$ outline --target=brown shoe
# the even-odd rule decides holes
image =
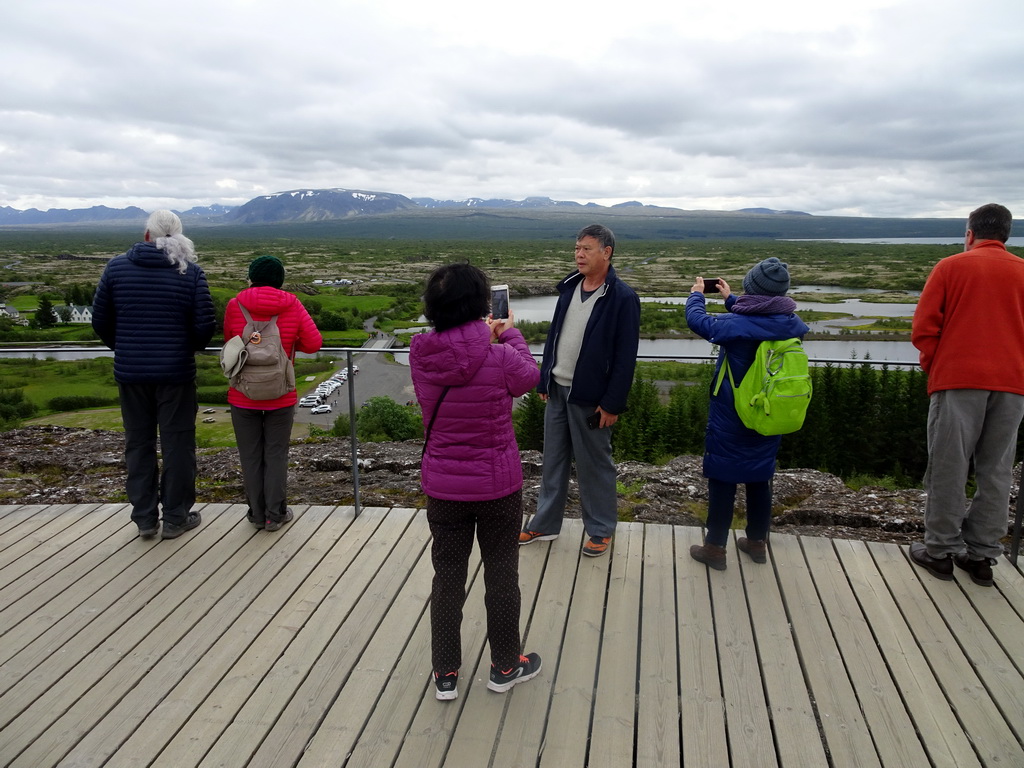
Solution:
[[[692,545],[690,549],[690,554],[692,558],[702,563],[715,570],[725,570],[727,566],[725,548],[710,544]]]
[[[737,548],[741,551],[747,553],[754,562],[759,564],[763,564],[767,562],[767,545],[765,540],[751,540],[741,536],[737,541]]]

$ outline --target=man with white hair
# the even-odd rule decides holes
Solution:
[[[93,303],[92,327],[104,343],[114,351],[114,378],[118,385],[124,430],[128,498],[132,506],[132,518],[144,539],[160,534],[160,506],[163,513],[162,538],[174,538],[202,523],[199,512],[194,510],[196,465],[195,420],[198,409],[195,354],[209,343],[215,330],[215,313],[205,274],[198,265],[193,242],[184,236],[180,218],[171,211],[158,210],[148,218],[143,241],[109,262],[98,284]],[[158,428],[164,470],[159,471],[157,453]]]

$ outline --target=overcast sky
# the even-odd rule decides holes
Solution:
[[[240,204],[257,195],[293,189],[339,187],[448,199],[537,196],[609,204],[631,200],[690,209],[730,210],[756,206],[837,215],[962,217],[979,204],[1000,201],[1024,219],[1024,2],[1020,0],[616,0],[518,0],[512,4],[471,0],[183,0],[155,3],[145,0],[9,0],[0,9],[0,204],[20,209],[102,205],[183,208],[214,203]]]

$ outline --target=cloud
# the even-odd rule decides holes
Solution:
[[[1024,52],[1018,42],[1024,9],[1017,0],[853,0],[833,8],[808,0],[661,3],[649,0],[586,9],[565,0],[524,0],[512,8],[462,0],[320,3],[309,0],[181,1],[173,7],[137,0],[110,0],[87,15],[68,0],[41,0],[0,9],[0,206],[70,207],[95,204],[186,207],[217,202],[240,203],[260,193],[306,187],[352,187],[442,198],[548,196],[585,202],[637,199],[653,204],[710,209],[762,206],[830,214],[893,216],[959,216],[990,199],[1024,210],[1019,147],[1024,136]]]

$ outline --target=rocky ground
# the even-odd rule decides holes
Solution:
[[[123,433],[55,427],[28,427],[3,433],[0,443],[0,503],[63,504],[124,501]],[[920,489],[890,490],[866,487],[854,492],[838,478],[812,469],[780,470],[775,480],[776,529],[789,533],[905,543],[921,538],[924,494]],[[620,519],[697,526],[706,507],[706,483],[701,475],[699,456],[680,456],[662,467],[628,461],[619,465]],[[290,501],[295,504],[352,504],[354,495],[349,440],[323,439],[294,443],[290,455]],[[363,506],[421,507],[424,501],[417,483],[421,444],[413,441],[402,443],[369,443],[359,446],[360,495]],[[197,495],[201,502],[242,502],[241,477],[234,449],[200,449]],[[524,502],[527,512],[534,508],[540,477],[541,454],[528,450],[522,454],[525,475]],[[573,483],[570,490],[570,515],[578,515],[578,497]],[[1021,472],[1017,466],[1010,510],[1015,507]],[[1013,517],[1008,513],[1008,529]]]

